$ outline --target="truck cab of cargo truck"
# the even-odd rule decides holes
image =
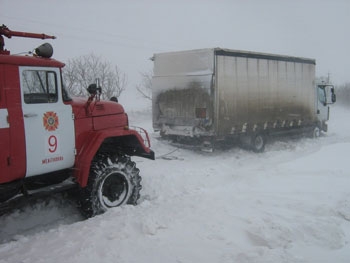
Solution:
[[[337,101],[336,100],[335,90],[333,85],[322,82],[323,83],[317,84],[316,90],[317,94],[317,106],[316,104],[317,111],[317,115],[319,122],[320,129],[326,132],[328,128],[326,123],[329,119],[329,104],[333,104]]]

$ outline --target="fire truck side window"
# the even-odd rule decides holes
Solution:
[[[24,99],[25,103],[29,104],[50,103],[54,103],[58,101],[57,84],[57,78],[56,73],[52,71],[38,70],[24,70],[22,73],[22,88],[24,95]]]

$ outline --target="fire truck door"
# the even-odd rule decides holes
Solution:
[[[72,112],[72,106],[63,104],[62,95],[60,72],[58,68],[30,67],[19,67],[22,95],[22,107],[24,120],[26,147],[26,177],[43,174],[72,167],[74,163],[75,154],[74,123]]]

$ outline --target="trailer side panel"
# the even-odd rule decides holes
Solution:
[[[216,110],[215,115],[217,120],[215,124],[216,132],[218,136],[263,130],[294,127],[306,125],[310,125],[316,121],[314,80],[315,76],[315,60],[267,55],[255,53],[223,52],[216,52]]]

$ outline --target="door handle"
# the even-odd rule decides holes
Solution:
[[[34,113],[28,113],[24,114],[24,117],[26,118],[35,117],[39,115],[35,113]]]

